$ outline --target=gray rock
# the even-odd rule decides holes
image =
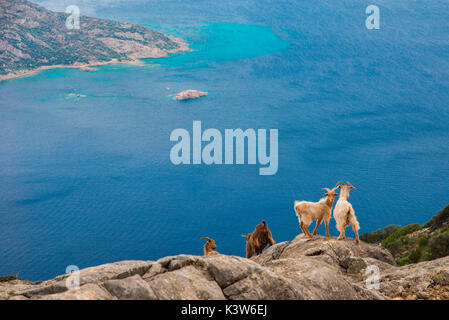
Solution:
[[[107,291],[103,288],[96,284],[91,283],[82,286],[78,289],[72,289],[61,293],[46,295],[42,297],[34,297],[34,299],[47,300],[115,300],[115,298]]]
[[[154,261],[122,261],[118,262],[105,264],[80,270],[80,285],[88,283],[105,281],[112,279],[121,279],[129,277],[137,274],[142,275],[146,273],[154,263]],[[67,275],[62,276],[66,277]]]
[[[430,295],[428,293],[421,291],[417,293],[416,297],[419,299],[424,299],[426,300],[430,298]]]
[[[160,263],[154,263],[150,268],[142,277],[144,279],[146,279],[152,277],[156,275],[167,271],[165,268],[164,269]]]
[[[392,299],[408,297],[414,297],[420,299],[437,299],[444,296],[448,288],[446,284],[448,279],[449,261],[449,256],[429,261],[422,262],[415,264],[411,264],[401,267],[390,268],[381,273],[381,280],[379,292],[384,295]]]
[[[22,295],[15,295],[17,296],[13,296],[8,299],[10,300],[28,300],[30,299]]]
[[[197,269],[193,266],[186,266],[186,267],[157,275],[146,280],[154,292],[158,299],[165,300],[221,300],[225,298],[221,289],[215,281],[210,276],[206,271]]]
[[[211,256],[204,260],[204,265],[206,269],[222,289],[248,276],[252,273],[259,269],[260,271],[261,266],[255,262],[251,260],[244,258],[233,256],[218,255],[214,256]]]
[[[171,256],[160,259],[157,261],[161,266],[169,271],[171,271],[179,269],[185,266],[192,265],[202,260],[202,257],[198,256],[190,255],[180,255],[176,256]]]
[[[291,281],[268,270],[261,269],[256,273],[252,273],[248,276],[240,280],[225,288],[223,291],[227,298],[233,300],[283,300],[304,299],[304,296],[297,289]]]
[[[287,241],[283,242],[277,243],[272,246],[269,247],[263,254],[256,256],[255,256],[250,259],[262,265],[272,260],[279,259],[284,250],[290,243],[290,241]]]
[[[147,272],[154,262],[152,261],[122,261],[118,262],[105,264],[80,270],[79,275],[79,282],[80,286],[90,283],[100,283],[107,280],[114,279],[122,279],[137,274],[142,275]],[[30,298],[37,295],[41,296],[64,292],[68,290],[66,281],[70,274],[66,274],[57,277],[52,280],[46,281],[34,286],[30,286],[25,290],[14,292],[18,295],[23,295]]]
[[[103,285],[112,295],[121,300],[156,300],[157,297],[153,290],[148,283],[143,280],[139,275],[135,275],[124,279],[110,280],[106,281]]]
[[[16,280],[0,284],[0,299],[183,299],[251,299],[255,300],[274,299],[331,299],[336,300],[357,299],[446,299],[449,295],[449,257],[400,267],[396,266],[391,254],[380,246],[363,243],[357,244],[352,238],[344,241],[317,236],[312,239],[301,235],[291,241],[276,244],[266,250],[260,255],[249,259],[221,254],[210,256],[181,255],[165,257],[156,261],[123,261],[80,270],[80,289],[68,290],[65,283],[69,275],[63,275],[51,280],[38,283]],[[379,273],[379,286],[372,286],[367,269],[371,266],[376,266]]]
[[[67,290],[68,290],[65,280],[58,280],[54,279],[56,280],[52,280],[44,282],[38,285],[29,287],[24,290],[14,292],[14,294],[18,295],[22,295],[27,297],[30,298],[33,296],[41,295],[47,295],[59,293],[63,292]]]

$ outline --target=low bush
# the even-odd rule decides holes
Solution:
[[[6,276],[0,277],[0,283],[2,282],[6,282],[14,280],[19,280],[21,279],[17,276],[11,275]]]
[[[447,231],[439,232],[439,233],[429,239],[428,243],[428,247],[429,251],[430,252],[433,259],[439,258],[442,257],[449,255],[449,230]]]
[[[445,208],[437,212],[437,214],[428,221],[423,227],[431,227],[431,231],[437,230],[438,228],[442,227],[445,223],[449,223],[449,206],[448,204]]]
[[[385,239],[393,233],[401,228],[401,226],[397,225],[390,225],[382,229],[379,229],[370,233],[366,233],[360,236],[360,239],[365,242],[370,243],[379,243]]]
[[[411,224],[404,227],[391,233],[387,238],[382,241],[382,246],[387,247],[405,236],[406,236],[411,233],[417,231],[421,229],[421,226],[417,223],[413,224]]]

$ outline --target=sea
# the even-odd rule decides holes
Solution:
[[[157,59],[145,59],[139,64],[102,65],[92,72],[75,69],[54,69],[0,83],[0,275],[19,274],[21,278],[34,281],[48,279],[64,273],[70,264],[81,268],[123,260],[155,260],[168,255],[203,253],[203,237],[214,238],[219,253],[245,256],[245,239],[240,235],[249,233],[265,218],[276,242],[291,240],[301,232],[293,208],[294,200],[318,201],[324,194],[323,187],[332,188],[339,180],[348,181],[356,187],[350,197],[363,233],[394,224],[424,223],[449,202],[449,4],[446,0],[419,1],[401,0],[296,0],[220,0],[135,0],[67,1],[41,0],[36,2],[51,10],[64,11],[67,5],[78,5],[81,14],[139,24],[186,40],[192,51]],[[170,133],[179,127],[191,132],[193,121],[201,121],[203,129],[278,129],[278,172],[274,175],[259,175],[259,165],[174,165],[170,159]],[[188,101],[174,101],[172,95],[187,89],[207,91],[207,96]],[[379,8],[379,29],[368,29],[366,8],[372,4]],[[333,236],[339,235],[333,218],[329,227]],[[317,233],[325,234],[323,225]]]

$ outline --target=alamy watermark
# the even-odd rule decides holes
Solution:
[[[366,14],[369,14],[365,22],[366,28],[369,30],[376,29],[380,29],[380,10],[378,6],[374,5],[369,5],[366,9]]]
[[[170,155],[170,159],[172,163],[176,165],[183,164],[204,164],[209,165],[234,164],[234,144],[235,146],[235,164],[245,164],[245,154],[247,159],[247,164],[258,164],[264,167],[259,168],[259,175],[275,175],[278,169],[278,129],[269,129],[269,153],[267,154],[267,129],[247,129],[244,131],[241,129],[224,129],[224,160],[223,157],[223,138],[222,134],[219,130],[211,128],[207,129],[202,132],[201,121],[193,121],[192,137],[186,129],[180,128],[173,130],[170,136],[170,141],[178,142],[171,148]],[[207,143],[203,148],[203,142]],[[245,146],[247,146],[247,152],[245,152]]]
[[[364,274],[366,278],[365,283],[366,286],[368,290],[376,289],[376,290],[380,289],[380,271],[377,265],[369,265],[365,270]]]
[[[65,14],[66,13],[70,15],[66,18],[66,20],[65,24],[67,29],[71,30],[76,29],[80,29],[80,10],[78,6],[74,5],[71,5],[66,8]]]
[[[66,285],[67,289],[71,290],[72,289],[79,289],[80,287],[80,272],[78,266],[74,265],[68,265],[66,269],[66,274],[70,274],[69,277],[67,277],[66,281]]]

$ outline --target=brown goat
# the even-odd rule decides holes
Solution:
[[[213,250],[217,248],[217,247],[214,240],[207,237],[202,238],[200,239],[207,240],[206,244],[204,246],[204,254],[205,256],[218,254],[218,252]]]
[[[253,233],[246,235],[248,236],[242,235],[247,241],[246,250],[246,258],[251,258],[254,254],[258,255],[262,253],[265,248],[268,244],[271,246],[275,244],[275,242],[272,237],[271,231],[269,229],[265,220],[262,220],[261,224],[257,225]]]

